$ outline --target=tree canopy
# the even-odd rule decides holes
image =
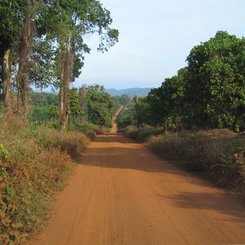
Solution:
[[[9,98],[18,97],[17,111],[23,110],[20,114],[27,116],[30,93],[30,85],[39,87],[54,86],[60,90],[59,99],[60,123],[65,126],[68,122],[70,112],[69,103],[69,83],[74,81],[80,74],[84,61],[84,53],[89,53],[90,49],[87,45],[84,40],[85,35],[96,34],[100,36],[101,41],[98,47],[98,51],[105,52],[117,42],[119,33],[117,29],[111,29],[112,19],[108,10],[104,8],[101,2],[97,0],[68,0],[60,1],[54,0],[14,1],[12,0],[8,1],[2,0],[0,8],[0,41],[1,81],[2,98],[7,106],[10,107],[10,102]]]
[[[141,125],[145,123],[152,125],[164,126],[167,129],[173,130],[202,128],[228,128],[237,131],[241,131],[245,130],[245,39],[230,35],[227,32],[219,31],[213,38],[194,47],[190,52],[187,58],[188,65],[178,71],[178,74],[170,78],[166,78],[161,87],[152,89],[145,99],[137,99],[135,111],[137,117],[137,111],[141,111]]]

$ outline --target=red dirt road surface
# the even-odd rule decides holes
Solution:
[[[231,197],[204,181],[200,180],[160,159],[143,146],[132,141],[118,134],[111,134],[100,136],[89,146],[71,178],[67,187],[57,195],[54,212],[48,225],[30,244],[35,245],[131,245],[191,244],[195,245],[204,244],[245,244],[245,206],[243,202]]]

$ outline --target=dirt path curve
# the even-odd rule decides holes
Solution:
[[[124,108],[122,105],[116,112],[113,118],[112,119],[112,127],[110,131],[112,133],[117,133],[117,127],[116,120],[118,116]]]
[[[145,147],[117,134],[99,136],[87,149],[82,160],[71,177],[68,186],[62,192],[57,195],[54,213],[47,227],[31,244],[52,245],[137,245],[191,244],[195,245],[204,244],[245,244],[245,204],[225,194],[211,185],[192,176],[159,159]]]

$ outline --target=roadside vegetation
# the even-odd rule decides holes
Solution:
[[[129,126],[124,129],[125,135],[138,141],[143,142],[151,149],[162,158],[169,161],[174,164],[200,176],[212,182],[218,186],[240,193],[245,197],[245,139],[244,134],[236,133],[227,129],[217,129],[200,131],[163,132],[163,129],[146,127],[138,128],[134,126]]]
[[[63,130],[59,122],[58,103],[58,97],[56,94],[44,93],[32,93],[32,101],[29,122],[24,121],[20,118],[6,109],[2,109],[0,116],[1,127],[0,134],[0,232],[0,244],[23,244],[30,238],[31,234],[41,227],[50,212],[50,203],[54,192],[63,188],[69,175],[74,168],[75,164],[81,157],[84,150],[90,141],[94,139],[97,134],[105,133],[111,125],[112,116],[123,100],[120,96],[115,98],[104,92],[104,88],[98,85],[94,85],[70,90],[70,107],[71,111],[69,124]]]
[[[128,106],[119,116],[117,120],[119,126],[126,135],[141,142],[145,142],[151,149],[162,157],[184,168],[195,172],[218,185],[245,194],[245,140],[244,136],[245,124],[245,76],[244,72],[245,66],[245,39],[230,35],[226,32],[219,31],[213,38],[194,47],[187,58],[188,65],[178,71],[177,75],[164,80],[161,87],[152,89],[147,97],[135,97]]]
[[[100,1],[75,0],[71,2],[66,0],[64,1],[29,1],[19,0],[15,1],[3,0],[0,7],[1,20],[0,25],[0,66],[1,78],[0,85],[1,99],[7,107],[27,121],[30,111],[30,107],[31,87],[41,88],[52,87],[58,91],[58,95],[59,123],[63,129],[68,125],[70,113],[69,103],[70,99],[69,85],[81,74],[81,69],[84,64],[84,57],[85,53],[89,53],[90,49],[86,43],[85,35],[97,34],[101,40],[99,44],[98,50],[105,53],[111,47],[117,43],[119,34],[118,30],[111,28],[112,19],[108,10],[104,8]]]
[[[123,106],[124,110],[117,119],[120,128],[124,128],[127,135],[148,144],[151,148],[165,158],[170,159],[189,169],[201,171],[206,174],[219,185],[244,190],[244,161],[245,155],[244,136],[241,132],[245,130],[245,39],[236,37],[225,32],[218,32],[213,38],[193,48],[187,58],[188,66],[179,70],[177,75],[166,79],[159,88],[152,89],[148,96],[131,98],[126,95],[111,97],[100,84],[70,89],[69,85],[80,75],[84,62],[84,54],[89,53],[90,49],[85,42],[85,36],[97,33],[101,40],[98,50],[105,52],[118,41],[119,31],[111,28],[112,20],[110,13],[99,1],[76,0],[72,1],[46,1],[2,0],[0,7],[1,20],[0,25],[0,162],[0,244],[23,244],[43,223],[49,212],[49,203],[53,193],[63,187],[69,174],[88,143],[98,134],[105,132],[111,125],[112,116],[118,107]],[[42,89],[51,86],[58,94],[32,92],[34,88]]]
[[[55,129],[42,126],[38,127],[28,127],[21,121],[11,115],[3,114],[0,117],[1,124],[0,137],[0,197],[0,244],[24,244],[29,237],[29,235],[42,225],[49,212],[50,199],[55,191],[59,190],[64,186],[66,179],[73,169],[75,159],[81,154],[90,140],[83,134],[61,131]]]
[[[92,129],[97,132],[102,131],[106,128],[111,126],[111,119],[115,111],[120,105],[116,98],[113,97],[106,93],[104,87],[96,84],[87,86],[86,84],[79,88],[73,88],[69,90],[69,121],[66,126],[66,130],[79,130],[83,132],[88,131]],[[58,106],[59,98],[57,94],[46,93],[40,92],[32,92],[32,101],[29,119],[32,124],[40,125],[43,124],[47,125],[52,126],[60,130],[62,127],[59,120],[59,110]]]
[[[100,1],[65,1],[46,1],[2,0],[0,7],[1,20],[0,25],[0,121],[1,125],[0,134],[0,244],[24,244],[31,234],[41,226],[49,211],[49,203],[53,193],[63,187],[67,178],[86,146],[97,134],[102,133],[110,126],[112,116],[116,108],[116,102],[110,95],[105,92],[102,86],[96,85],[70,89],[70,85],[80,75],[84,62],[84,54],[91,52],[85,41],[85,35],[97,34],[101,39],[98,50],[104,52],[118,42],[119,31],[111,28],[112,19],[108,10],[104,8]],[[47,87],[58,93],[33,92]]]

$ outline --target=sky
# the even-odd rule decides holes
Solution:
[[[79,87],[83,84],[98,84],[103,85],[107,88],[114,88],[119,89],[136,87],[147,88],[159,87],[165,78],[176,75],[178,70],[186,65],[185,61],[192,48],[197,45],[208,40],[215,35],[218,30],[226,31],[230,34],[240,37],[245,37],[245,0],[140,0],[100,0],[104,7],[110,11],[113,19],[112,27],[119,30],[119,42],[106,53],[101,53],[96,50],[99,42],[98,37],[94,36],[86,37],[86,41],[92,50],[89,54],[85,56],[85,63],[81,74],[72,85],[74,87]]]

